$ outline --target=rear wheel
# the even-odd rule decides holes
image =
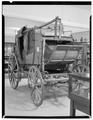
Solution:
[[[74,65],[72,72],[75,73],[79,73],[77,74],[84,73],[88,73],[88,69],[87,66],[79,64],[75,66]],[[73,80],[72,88],[73,90],[77,89],[81,89],[79,88],[83,85],[84,81],[83,80],[83,84],[82,81],[74,79]]]
[[[40,106],[42,104],[43,100],[43,83],[42,79],[43,81],[42,76],[38,68],[34,66],[32,66],[29,70],[29,74],[28,79],[29,83],[28,81],[29,85],[29,87],[32,88],[31,91],[31,97],[33,102],[36,106]]]
[[[16,57],[13,53],[9,58],[8,67],[8,73],[10,84],[13,89],[16,89],[18,86],[19,80],[18,76],[19,78],[19,73],[18,66],[17,62]]]
[[[84,65],[79,64],[79,65],[74,66],[72,72],[77,73],[87,73],[88,71],[88,67]]]

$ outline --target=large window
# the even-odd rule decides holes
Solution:
[[[12,52],[14,43],[5,43],[5,57],[8,57],[11,53]]]

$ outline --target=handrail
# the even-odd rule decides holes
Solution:
[[[42,25],[38,27],[34,27],[37,29],[41,29],[41,28],[46,26],[52,23],[57,21],[58,20],[62,20],[57,16],[56,18]]]
[[[40,26],[36,26],[32,28],[29,28],[22,33],[24,33],[30,30],[34,29],[34,30],[43,28],[44,27],[54,22],[55,22],[55,36],[57,36],[57,29],[56,31],[57,27],[57,21],[60,20],[61,22],[61,19],[57,16],[56,18]]]

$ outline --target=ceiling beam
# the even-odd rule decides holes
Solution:
[[[4,14],[4,16],[9,17],[13,17],[21,19],[33,20],[39,22],[45,23],[51,20],[51,19],[55,19],[53,18],[45,18],[37,16],[21,15],[23,14],[17,15],[19,14],[13,13],[12,12],[8,14]],[[63,25],[68,26],[75,27],[83,29],[87,29],[88,31],[89,27],[89,26],[85,24],[75,23],[77,22],[66,21],[62,21]],[[56,17],[56,16],[55,15],[55,17]],[[61,19],[62,19],[62,18],[61,17]]]

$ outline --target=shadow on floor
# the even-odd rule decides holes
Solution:
[[[56,87],[48,87],[47,89],[47,86],[45,90],[44,91],[44,100],[47,100],[45,101],[52,103],[50,104],[57,106],[58,108],[61,104],[62,106],[65,105],[61,103],[63,102],[60,102],[58,98],[61,97],[69,96],[68,95],[68,88],[63,86],[58,88]]]
[[[27,86],[29,85],[23,85],[21,86],[17,86],[19,87],[15,90],[9,88],[9,90],[6,90],[6,103],[8,106],[8,108],[10,108],[23,111],[32,111],[37,109],[40,107],[36,107],[33,103],[31,99],[31,89]],[[48,102],[48,103],[56,106],[57,107],[62,106],[60,105],[64,106],[64,105],[61,100],[61,103],[58,98],[61,97],[68,96],[68,87],[66,87],[62,86],[58,88],[56,87],[46,87],[45,85],[44,89],[43,94],[44,92],[43,100]]]

